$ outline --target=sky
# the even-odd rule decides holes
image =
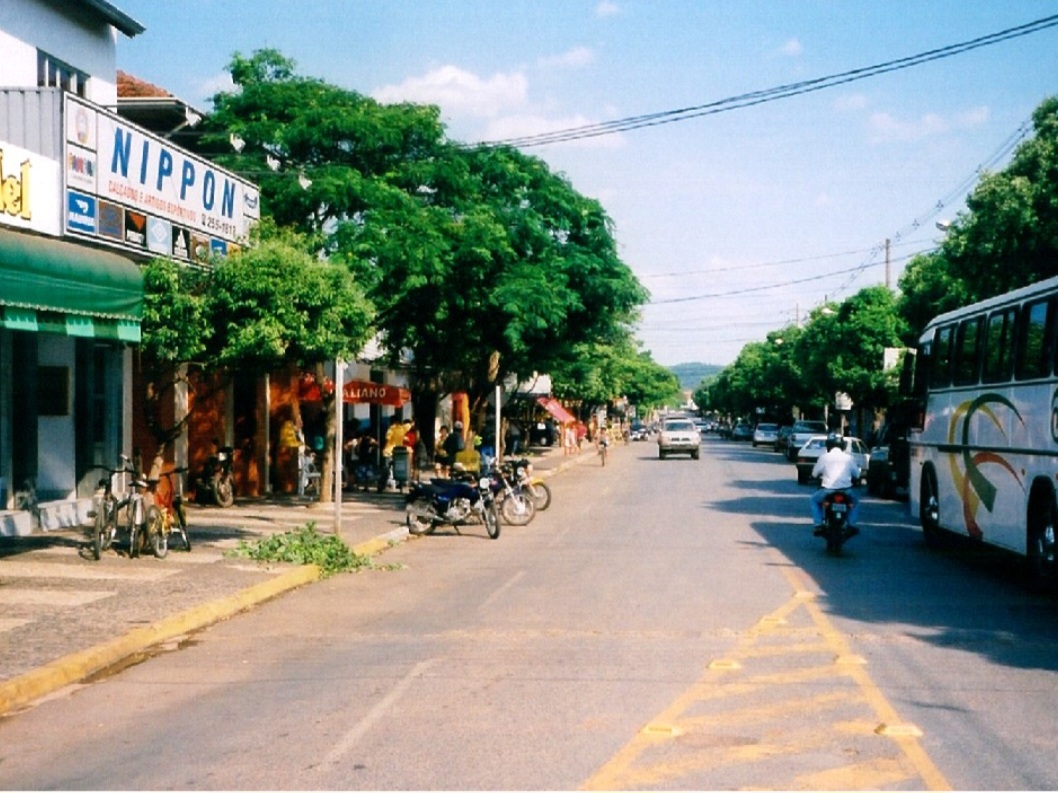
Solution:
[[[864,287],[887,283],[894,289],[910,257],[937,247],[944,233],[936,226],[957,218],[982,172],[1003,170],[1015,144],[1031,131],[1031,114],[1045,98],[1058,93],[1058,26],[915,65],[739,108],[724,99],[852,72],[990,36],[1058,14],[1058,0],[886,0],[324,0],[111,0],[146,28],[144,34],[118,40],[118,68],[164,88],[192,106],[209,111],[209,96],[231,87],[226,68],[232,56],[272,47],[295,62],[297,72],[386,102],[407,101],[439,105],[449,139],[470,143],[503,140],[703,106],[725,110],[602,135],[522,148],[568,178],[578,193],[598,199],[612,220],[620,256],[651,294],[635,334],[656,362],[667,366],[692,362],[729,365],[744,345],[800,321],[827,301],[842,301]]]

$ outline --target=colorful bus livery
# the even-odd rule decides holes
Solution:
[[[948,445],[939,451],[947,454],[954,491],[961,501],[963,527],[968,535],[977,539],[985,539],[977,517],[979,508],[983,507],[987,513],[994,514],[1000,488],[992,480],[996,477],[1012,477],[1021,485],[1020,476],[1004,455],[1011,446],[1009,439],[1018,435],[1017,429],[1025,427],[1015,406],[1001,395],[986,393],[972,400],[965,401],[954,410],[949,422]],[[1011,416],[1015,419],[1013,434],[1008,429]],[[998,434],[995,438],[984,438],[989,433]]]
[[[919,519],[927,542],[932,548],[944,543],[950,534],[961,534],[1024,556],[1028,581],[1034,588],[1053,589],[1058,578],[1055,542],[1058,478],[1058,277],[942,315],[931,322],[918,342],[914,383],[917,421],[909,436],[912,457],[910,489],[911,510]]]

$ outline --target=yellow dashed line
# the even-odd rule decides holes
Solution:
[[[903,721],[866,672],[867,660],[853,652],[791,569],[783,570],[795,594],[788,601],[756,623],[740,640],[730,654],[709,663],[700,680],[683,692],[582,785],[582,789],[635,789],[649,787],[747,787],[748,778],[755,773],[764,778],[753,782],[753,787],[792,789],[878,789],[887,785],[919,787],[938,791],[951,787],[918,742],[921,730]],[[821,727],[813,719],[826,719],[828,712],[834,721]],[[795,772],[799,755],[804,757],[802,775]],[[804,684],[812,685],[814,694],[804,697]],[[706,776],[723,772],[729,777]],[[785,779],[771,780],[779,772]]]

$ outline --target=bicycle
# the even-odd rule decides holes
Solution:
[[[152,503],[148,506],[146,514],[146,535],[155,556],[160,559],[165,557],[168,553],[170,537],[174,530],[180,535],[185,551],[190,552],[191,545],[187,531],[187,522],[182,489],[182,480],[177,478],[175,484],[173,478],[188,471],[185,466],[160,473],[158,478],[147,480],[147,487],[152,497]],[[165,479],[168,486],[160,490],[158,485]]]
[[[99,482],[103,489],[97,508],[88,514],[93,518],[92,554],[95,560],[100,560],[102,551],[111,547],[117,535],[118,525],[118,516],[122,509],[126,510],[126,527],[129,537],[129,558],[137,557],[146,527],[146,512],[143,491],[147,486],[147,482],[133,467],[128,457],[121,455],[122,467],[116,470],[101,466],[107,473],[107,477]],[[114,476],[132,474],[128,494],[120,500],[114,493]]]

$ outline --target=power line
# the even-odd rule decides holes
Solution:
[[[530,147],[596,137],[687,120],[743,108],[817,91],[939,60],[1041,31],[1058,25],[1058,15],[1052,15],[1029,23],[955,44],[870,66],[813,79],[746,93],[695,106],[634,116],[607,122],[584,125],[551,132],[486,142],[480,145]]]

